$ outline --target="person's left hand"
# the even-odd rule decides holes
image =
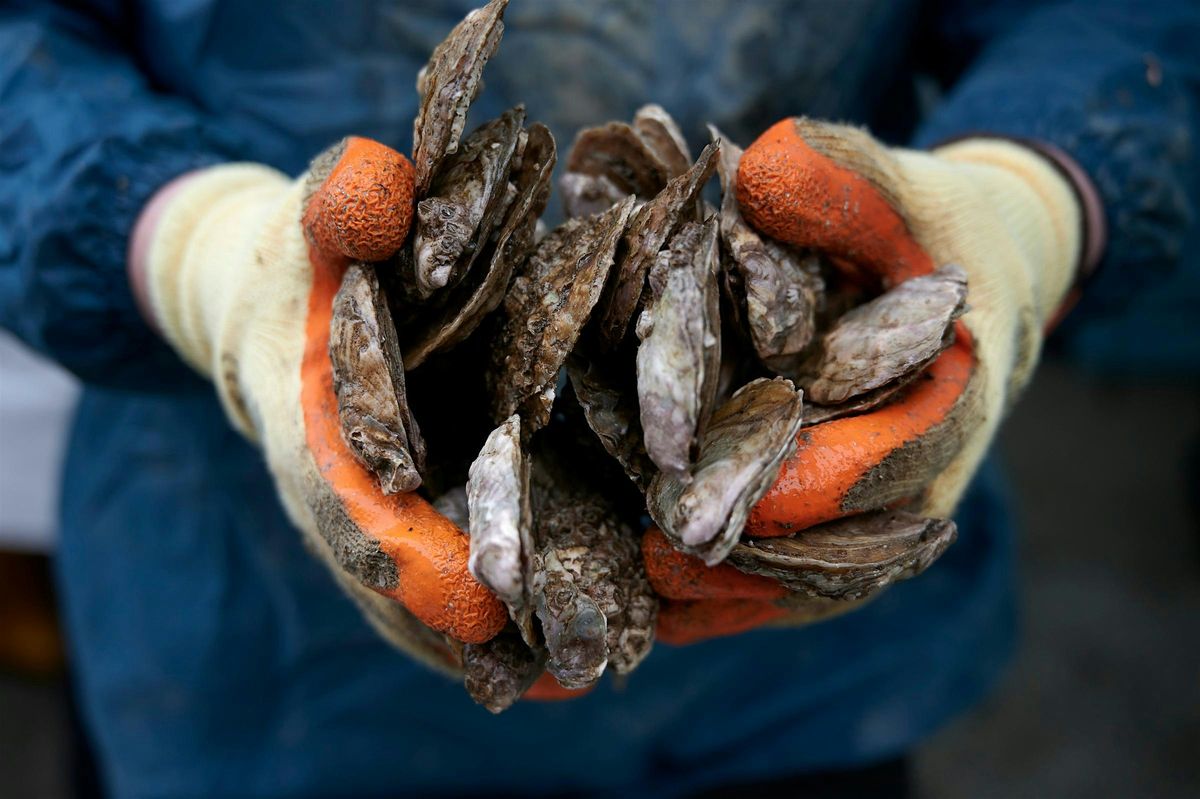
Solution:
[[[1082,255],[1082,210],[1074,186],[1046,156],[1008,140],[974,137],[927,153],[886,148],[861,129],[795,117],[774,125],[743,154],[737,178],[737,195],[744,216],[759,231],[791,245],[820,252],[841,268],[872,275],[886,288],[946,264],[958,264],[968,273],[968,311],[956,325],[957,341],[932,364],[925,378],[893,403],[863,414],[802,429],[795,454],[785,463],[775,484],[753,510],[744,534],[753,538],[803,534],[806,527],[907,502],[906,508],[928,516],[949,517],[985,453],[1007,408],[1029,379],[1037,361],[1045,328],[1062,306]],[[659,638],[680,644],[738,632],[766,623],[806,623],[844,611],[856,603],[794,594],[768,578],[745,574],[725,563],[709,569],[697,558],[677,552],[657,529],[648,531],[642,548],[654,589],[668,599],[660,615]]]

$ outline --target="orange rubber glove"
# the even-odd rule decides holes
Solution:
[[[746,219],[761,232],[798,247],[819,251],[840,267],[878,276],[885,288],[952,262],[965,268],[969,279],[968,311],[957,324],[955,343],[930,366],[927,377],[896,402],[871,412],[806,428],[774,486],[753,510],[744,534],[761,537],[786,535],[823,522],[908,501],[908,508],[929,516],[949,517],[981,460],[1002,417],[1035,368],[1045,328],[1061,306],[1075,274],[1083,243],[1081,207],[1073,183],[1045,156],[1009,140],[972,138],[926,153],[886,148],[861,129],[798,118],[776,123],[745,152],[738,171],[738,199]],[[652,584],[668,600],[660,614],[660,638],[678,644],[735,633],[766,623],[807,623],[845,610],[857,603],[812,599],[793,594],[769,578],[747,575],[724,563],[710,569],[697,559],[675,551],[656,529],[648,532],[643,548]]]
[[[231,423],[262,448],[288,516],[381,633],[394,644],[431,666],[453,672],[457,661],[443,634],[463,642],[485,642],[507,622],[504,606],[468,573],[468,537],[416,494],[384,495],[367,469],[354,457],[342,438],[328,352],[332,303],[350,259],[381,261],[394,254],[405,240],[412,217],[413,169],[404,156],[374,141],[351,137],[318,158],[306,174],[294,180],[264,166],[248,164],[221,165],[196,173],[162,190],[146,208],[134,234],[131,279],[149,318],[187,362],[213,380]]]

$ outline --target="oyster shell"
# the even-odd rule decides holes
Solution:
[[[921,376],[922,372],[912,372],[884,385],[838,404],[830,405],[808,403],[805,408],[802,426],[806,427],[834,420],[864,413],[891,402],[896,399],[900,392]]]
[[[754,231],[741,215],[736,198],[736,174],[743,150],[731,143],[715,127],[709,126],[713,139],[723,141],[717,169],[722,189],[720,220],[722,241],[729,255],[729,262],[738,274],[727,282],[727,290],[735,294],[734,303],[743,313],[757,356],[768,365],[784,356],[794,356],[802,352],[813,339],[818,293],[824,289],[818,274],[815,255],[802,256]]]
[[[460,284],[447,292],[430,312],[415,307],[418,321],[406,328],[404,358],[410,369],[416,369],[432,353],[453,347],[473,333],[485,318],[500,304],[515,269],[524,260],[532,246],[535,225],[549,198],[552,171],[556,160],[554,141],[549,129],[536,122],[528,130],[527,142],[520,156],[520,164],[511,175],[515,194],[493,240],[487,244],[481,256],[487,265],[486,269],[472,269]]]
[[[524,414],[531,433],[544,422],[547,393],[553,390],[559,371],[576,342],[599,297],[612,265],[616,246],[632,211],[633,198],[629,198],[598,217],[570,220],[546,235],[517,273],[502,304],[499,327],[493,347],[492,368],[489,375],[496,419],[506,418],[532,399],[533,404]]]
[[[567,173],[605,178],[625,195],[633,194],[645,199],[653,197],[663,189],[669,178],[668,168],[631,126],[623,122],[610,122],[602,126],[584,129],[577,134],[565,164]]]
[[[526,644],[519,633],[510,625],[489,641],[481,644],[468,644],[463,646],[462,655],[465,688],[472,699],[495,714],[501,713],[517,701],[533,684],[543,672],[546,654],[542,647],[532,648]]]
[[[702,557],[709,566],[721,562],[737,542],[751,509],[773,484],[785,458],[794,450],[802,414],[802,394],[785,378],[759,378],[742,387],[713,414],[701,445],[698,461],[692,469],[690,483],[660,473],[654,477],[647,493],[647,507],[653,519],[681,550]]]
[[[565,215],[569,218],[590,216],[601,213],[629,195],[604,175],[587,175],[580,173],[565,172],[559,180],[559,185]]]
[[[675,121],[662,106],[655,104],[647,104],[638,109],[633,119],[633,128],[646,146],[666,168],[667,177],[672,178],[684,173],[691,167],[692,161],[685,138]]]
[[[408,408],[404,368],[398,345],[397,334],[387,302],[373,268],[356,262],[347,269],[333,302],[329,346],[334,386],[343,436],[351,450],[374,474],[385,494],[412,491],[420,485],[425,456],[425,446],[416,422]]]
[[[470,12],[435,49],[417,77],[417,89],[421,102],[414,122],[413,153],[415,195],[423,198],[444,158],[457,150],[459,138],[465,125],[468,109],[480,90],[483,68],[498,47],[504,31],[502,19],[509,0],[493,0],[485,6]]]
[[[905,281],[882,295],[844,314],[823,338],[818,350],[804,368],[801,382],[812,401],[827,405],[837,404],[871,391],[923,369],[953,342],[954,323],[966,310],[967,280],[965,272],[958,265],[947,265],[930,274]]]
[[[666,187],[637,211],[622,238],[616,267],[611,275],[597,310],[595,329],[602,349],[610,351],[619,345],[641,300],[648,271],[664,244],[676,230],[687,208],[696,200],[715,168],[719,146],[715,142],[704,149],[694,165],[686,173],[670,180]]]
[[[660,253],[650,274],[648,300],[635,328],[641,343],[637,351],[637,385],[639,409],[646,450],[660,470],[679,481],[690,482],[689,472],[705,412],[711,410],[720,364],[720,345],[716,279],[718,260],[716,220],[705,225],[687,222],[671,240],[670,248]]]
[[[952,520],[924,518],[904,511],[880,511],[809,528],[786,538],[753,539],[734,546],[727,561],[743,572],[773,577],[791,589],[810,596],[841,600],[864,598],[897,580],[913,576],[925,570],[956,538],[956,526]]]
[[[646,451],[640,420],[635,372],[631,369],[621,368],[633,360],[619,355],[611,358],[595,358],[588,352],[577,349],[566,362],[567,373],[588,425],[596,435],[605,451],[620,463],[626,474],[640,490],[645,491],[656,469]]]
[[[456,282],[470,267],[512,198],[508,191],[508,179],[522,129],[524,109],[519,106],[484,124],[468,136],[457,151],[446,158],[433,180],[426,195],[417,203],[414,230],[413,278],[418,299],[424,300],[436,291]]]
[[[533,559],[533,593],[537,616],[540,621],[549,656],[546,669],[566,688],[582,688],[595,682],[609,665],[618,674],[628,673],[650,652],[658,604],[646,576],[638,540],[611,503],[599,492],[582,485],[566,485],[563,466],[544,464],[541,469],[535,464],[534,505],[537,551]]]
[[[529,490],[529,461],[522,447],[521,418],[514,414],[491,433],[470,468],[466,491],[469,511],[470,552],[468,566],[471,574],[504,602],[527,643],[535,643],[530,617],[530,572],[533,547]]]

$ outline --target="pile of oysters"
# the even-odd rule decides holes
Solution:
[[[927,566],[953,540],[953,523],[939,521],[935,536],[904,536],[928,521],[894,512],[861,517],[832,531],[816,528],[760,546],[737,545],[749,512],[774,482],[802,429],[894,400],[952,340],[954,322],[964,311],[967,279],[952,265],[880,293],[841,276],[816,254],[797,251],[752,231],[739,212],[734,188],[741,151],[717,132],[694,159],[676,122],[658,105],[642,107],[630,123],[614,122],[579,132],[567,156],[559,186],[567,221],[548,232],[538,223],[550,197],[557,145],[545,125],[528,123],[520,105],[463,136],[469,106],[481,89],[483,68],[500,43],[507,0],[494,0],[458,23],[416,79],[421,104],[413,129],[417,209],[408,242],[390,261],[350,266],[334,303],[330,352],[344,438],[387,493],[420,491],[470,535],[470,572],[507,605],[512,622],[495,640],[461,648],[466,689],[493,713],[512,705],[545,670],[567,689],[585,688],[608,670],[630,673],[651,650],[659,601],[646,576],[640,550],[641,533],[652,520],[677,547],[714,565],[723,561],[811,596],[854,600]],[[708,204],[702,192],[715,172],[722,188],[720,208]]]

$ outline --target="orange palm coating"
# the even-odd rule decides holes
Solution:
[[[522,697],[522,699],[543,702],[550,702],[574,699],[585,695],[593,689],[594,685],[579,689],[569,689],[562,687],[549,672],[544,672]]]
[[[346,258],[310,247],[313,277],[306,322],[306,344],[302,368],[301,398],[308,446],[323,477],[342,504],[347,515],[365,536],[378,540],[381,548],[395,563],[399,581],[394,589],[381,592],[400,602],[426,625],[464,642],[477,643],[492,639],[506,623],[507,615],[502,603],[468,573],[469,540],[457,527],[416,494],[384,495],[367,469],[358,462],[342,438],[328,350],[332,304],[346,266]],[[354,152],[349,146],[330,178]],[[314,194],[314,204],[325,186]]]
[[[657,639],[670,645],[685,645],[711,638],[740,634],[787,615],[787,610],[768,601],[747,599],[714,599],[710,600],[684,601],[667,600],[661,604],[656,632]]]
[[[649,580],[656,593],[665,598],[680,600],[713,599],[779,599],[788,595],[788,590],[778,582],[764,576],[745,574],[727,563],[708,568],[700,558],[678,551],[657,527],[650,527],[642,538],[643,557]]]

